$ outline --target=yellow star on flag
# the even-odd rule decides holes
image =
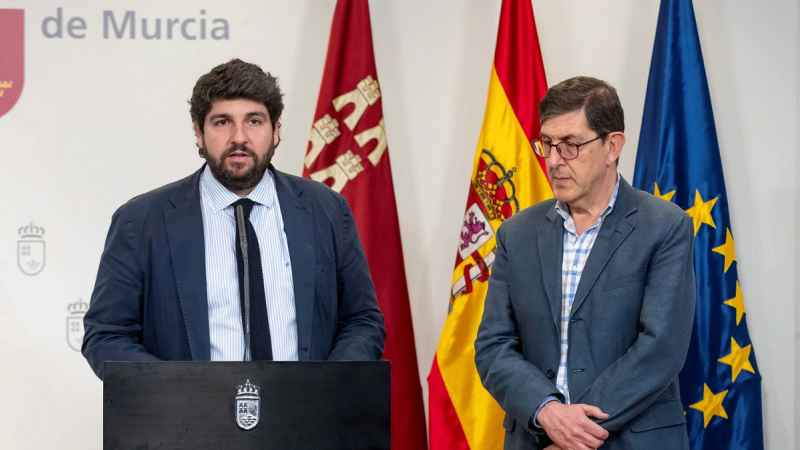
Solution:
[[[734,242],[729,227],[726,230],[726,239],[725,243],[721,246],[712,249],[712,251],[720,254],[725,256],[725,263],[724,272],[726,273],[733,262],[736,261]]]
[[[671,201],[676,191],[675,190],[662,194],[661,193],[657,183],[655,183],[654,194],[654,196],[661,198],[667,201]]]
[[[722,405],[722,403],[728,391],[726,390],[714,395],[706,383],[704,383],[704,396],[703,400],[690,406],[690,408],[702,411],[704,416],[704,429],[715,415],[728,420],[728,416]]]
[[[742,370],[746,370],[752,373],[755,373],[753,368],[749,360],[752,345],[748,345],[743,348],[741,348],[735,340],[731,337],[731,353],[718,360],[720,362],[731,366],[732,370],[732,381],[734,382]]]
[[[692,217],[694,224],[694,235],[696,235],[700,227],[704,223],[716,228],[714,221],[710,213],[718,199],[718,197],[708,201],[704,202],[698,190],[696,190],[695,202],[693,206],[685,211]]]
[[[738,326],[745,312],[743,297],[738,280],[736,282],[736,292],[735,297],[724,302],[724,304],[732,307],[736,309],[736,325]]]

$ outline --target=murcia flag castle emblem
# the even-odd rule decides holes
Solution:
[[[376,66],[368,0],[338,0],[334,11],[321,85],[303,167],[303,176],[326,184],[346,198],[359,231],[360,239],[374,284],[377,301],[385,316],[386,338],[383,359],[391,361],[391,448],[406,450],[427,450],[424,404],[420,382],[408,290],[386,128],[383,112],[383,93]]]
[[[31,276],[39,274],[43,269],[45,265],[45,242],[43,238],[45,232],[44,228],[36,226],[31,222],[31,224],[20,228],[19,231],[20,240],[18,242],[18,265],[21,271],[26,274]]]
[[[15,105],[21,94],[24,80],[24,11],[17,9],[0,9],[0,117],[6,114]]]
[[[88,309],[89,304],[79,299],[76,303],[70,303],[67,307],[68,313],[66,321],[67,331],[67,341],[70,348],[80,352],[84,336],[84,330],[83,319]]]
[[[260,415],[260,387],[251,384],[248,379],[245,385],[241,385],[237,387],[236,405],[236,412],[235,416],[237,425],[244,430],[250,430],[256,427],[259,421]]]

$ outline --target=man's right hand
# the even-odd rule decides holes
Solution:
[[[543,405],[536,418],[538,423],[557,446],[562,449],[577,450],[594,450],[601,446],[610,433],[588,418],[605,419],[609,417],[597,407],[584,404],[565,405],[557,401],[553,401]]]

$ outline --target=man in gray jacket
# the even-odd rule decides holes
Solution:
[[[684,413],[679,394],[678,375],[683,366],[691,335],[695,297],[693,258],[693,222],[688,215],[675,205],[631,187],[617,172],[617,161],[625,142],[623,111],[615,89],[601,80],[578,76],[551,87],[540,105],[541,137],[533,142],[534,151],[546,160],[548,174],[555,198],[533,206],[508,219],[497,232],[497,252],[475,348],[477,368],[485,387],[505,411],[505,449],[689,449]]]

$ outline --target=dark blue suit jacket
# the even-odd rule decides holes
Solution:
[[[210,346],[205,263],[205,246],[199,187],[201,169],[189,177],[134,198],[117,210],[112,219],[89,309],[85,316],[85,333],[82,352],[97,375],[103,379],[103,361],[145,361],[149,360],[206,361],[210,359]],[[285,174],[270,167],[274,175],[292,267],[296,312],[299,360],[377,360],[382,356],[385,331],[369,270],[354,221],[345,198],[321,183]]]

